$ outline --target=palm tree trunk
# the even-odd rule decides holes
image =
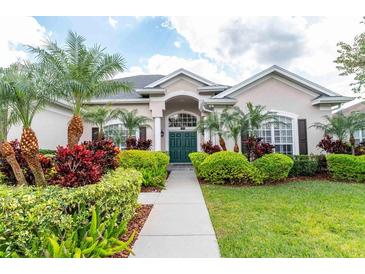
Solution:
[[[219,134],[219,143],[222,149],[222,150],[226,151],[227,150],[226,147],[225,141],[222,136],[223,135]]]
[[[20,146],[21,148],[22,154],[26,161],[34,176],[36,185],[38,186],[42,186],[47,185],[42,167],[38,158],[38,153],[39,149],[38,142],[37,138],[34,132],[31,128],[24,128],[23,131],[21,138]]]
[[[98,133],[97,140],[99,141],[103,140],[104,136],[104,133],[102,128],[100,128]]]
[[[355,155],[355,144],[356,142],[353,134],[350,134],[350,141],[349,139],[351,146],[352,155]]]
[[[68,145],[69,147],[73,147],[78,144],[83,133],[83,123],[82,118],[78,115],[74,115],[70,121],[69,123],[68,130]]]
[[[234,152],[238,153],[239,151],[239,147],[237,143],[237,141],[234,146]]]
[[[7,162],[8,162],[12,169],[17,182],[17,185],[26,185],[27,183],[21,168],[19,164],[16,159],[15,153],[12,146],[7,142],[6,141],[1,143],[0,144],[0,154],[4,156]]]

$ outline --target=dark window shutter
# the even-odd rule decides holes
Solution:
[[[146,140],[147,138],[147,131],[146,127],[140,127],[139,130],[139,138],[142,140]]]
[[[99,129],[98,127],[92,127],[92,141],[96,141],[98,137]]]
[[[306,119],[298,119],[298,126],[299,144],[299,154],[307,155],[308,153],[307,134],[307,126]]]

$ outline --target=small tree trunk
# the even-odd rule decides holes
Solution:
[[[42,167],[38,158],[37,155],[23,155],[23,156],[27,162],[29,167],[31,170],[34,176],[36,185],[39,186],[46,186],[47,184]]]
[[[102,128],[101,128],[98,133],[97,141],[99,141],[103,140],[104,136],[104,133]]]
[[[37,156],[38,154],[39,149],[38,142],[37,138],[34,132],[31,128],[24,128],[23,131],[21,138],[20,146],[21,148],[22,154],[24,158],[28,164],[35,178],[35,182],[37,186],[42,186],[47,185],[47,183],[45,179],[42,167],[39,160]]]
[[[68,146],[72,148],[73,147],[78,144],[83,133],[84,128],[83,127],[83,122],[81,117],[77,115],[74,115],[70,121],[69,123],[68,130]]]
[[[351,146],[352,155],[355,155],[355,145],[356,141],[353,134],[350,135],[350,141],[349,139]]]
[[[219,143],[222,149],[222,150],[226,151],[227,150],[226,147],[225,141],[221,135],[219,135]]]
[[[234,148],[234,152],[238,153],[239,151],[239,147],[237,143],[235,143]]]
[[[0,143],[0,154],[4,157],[11,167],[17,182],[17,185],[26,185],[27,183],[25,177],[19,164],[16,159],[15,153],[12,147],[9,143],[5,141],[6,142]]]

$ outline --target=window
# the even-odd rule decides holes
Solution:
[[[264,142],[270,143],[275,146],[275,152],[277,152],[289,155],[293,155],[293,119],[283,116],[277,116],[278,123],[263,124],[261,128],[258,131],[256,135],[263,139]]]
[[[359,130],[354,133],[355,141],[356,145],[357,145],[362,142],[365,142],[365,129],[361,130]]]
[[[121,124],[114,124],[106,126],[105,125],[104,132],[105,138],[111,138],[115,144],[121,148],[125,148],[126,146],[125,142],[128,136],[128,132],[126,128]],[[134,137],[136,137],[137,133],[136,131],[132,133],[133,138]]]
[[[180,113],[172,115],[169,118],[169,127],[180,127],[178,128],[185,127],[196,127],[197,125],[197,120],[195,116],[187,113]]]

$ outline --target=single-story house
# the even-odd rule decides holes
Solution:
[[[345,97],[275,65],[233,86],[222,85],[211,81],[184,69],[177,70],[165,76],[161,75],[140,75],[119,79],[131,83],[135,89],[129,93],[120,93],[116,95],[90,100],[89,105],[110,105],[116,108],[131,110],[138,109],[138,115],[148,116],[152,120],[150,128],[142,128],[135,134],[152,140],[154,150],[168,151],[173,162],[188,162],[187,154],[192,151],[200,151],[200,142],[212,138],[216,144],[219,138],[206,131],[203,135],[196,128],[198,121],[214,110],[219,112],[228,107],[238,106],[244,110],[247,102],[251,102],[255,105],[264,105],[268,111],[274,111],[284,123],[274,125],[263,125],[259,133],[265,141],[273,144],[277,152],[289,154],[297,154],[320,153],[316,146],[322,137],[324,132],[310,126],[314,123],[324,121],[323,115],[330,115],[334,108],[354,99],[350,97]],[[66,103],[58,103],[48,107],[44,112],[38,113],[32,125],[38,135],[41,148],[53,149],[58,145],[66,145],[66,138],[67,124],[72,114]],[[111,121],[104,130],[107,136],[113,135],[113,129],[124,130],[119,121]],[[86,123],[82,140],[91,139],[96,130],[92,125]],[[20,138],[21,128],[13,127],[10,132],[9,139]],[[233,150],[233,140],[226,138],[227,148]]]

